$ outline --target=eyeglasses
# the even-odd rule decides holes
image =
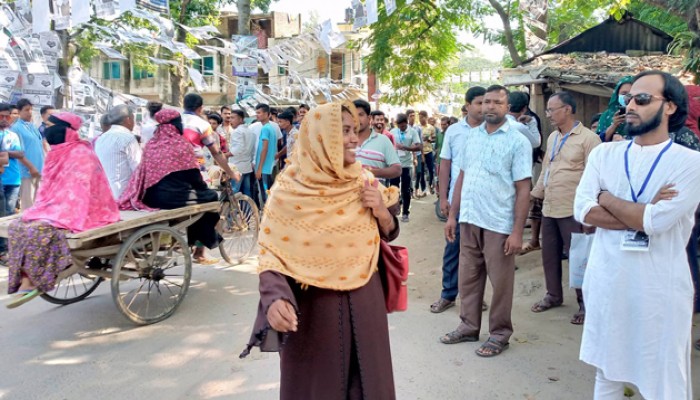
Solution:
[[[8,114],[9,115],[6,115],[0,114],[0,120],[8,120],[8,121],[12,119],[12,116]]]
[[[633,99],[638,106],[643,106],[647,105],[651,103],[652,99],[658,99],[663,101],[667,101],[665,97],[644,93],[640,93],[635,95],[627,94],[624,96],[625,104],[630,105]]]
[[[551,114],[556,111],[563,108],[568,107],[565,105],[560,107],[554,108],[548,108],[545,110],[546,114]]]

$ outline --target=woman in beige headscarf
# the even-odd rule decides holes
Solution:
[[[391,240],[398,236],[398,222],[386,205],[396,205],[399,196],[396,188],[385,188],[354,159],[358,143],[356,112],[351,104],[331,103],[312,109],[304,119],[291,162],[275,182],[265,209],[260,236],[260,301],[258,315],[250,344],[242,356],[246,356],[252,346],[260,346],[262,351],[281,351],[281,399],[395,399],[384,294],[377,270],[380,239]]]

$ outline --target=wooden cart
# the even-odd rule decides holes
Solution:
[[[60,273],[55,289],[40,296],[53,304],[65,305],[81,301],[91,294],[105,278],[111,279],[111,290],[113,299],[121,313],[134,323],[144,325],[161,321],[173,314],[186,295],[190,282],[192,267],[191,255],[185,238],[186,228],[198,220],[207,211],[218,211],[222,207],[220,201],[175,209],[150,212],[130,211],[120,211],[121,220],[113,224],[79,233],[66,235],[74,264]],[[19,215],[0,218],[0,237],[8,237],[8,227]]]

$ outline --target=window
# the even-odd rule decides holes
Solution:
[[[140,80],[150,78],[151,78],[155,75],[153,73],[148,71],[147,69],[138,67],[137,66],[133,66],[132,71],[132,79],[136,80]]]
[[[103,62],[103,80],[117,80],[121,79],[121,63],[118,61]]]
[[[215,69],[215,61],[214,56],[203,56],[202,59],[192,61],[192,67],[197,70],[201,72],[203,76],[213,76]]]

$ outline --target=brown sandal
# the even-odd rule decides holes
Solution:
[[[549,309],[561,306],[564,303],[562,302],[555,303],[549,300],[548,297],[546,297],[536,303],[531,307],[531,311],[535,313],[540,313],[549,310]]]
[[[439,300],[434,303],[430,306],[430,311],[433,313],[441,313],[454,306],[455,306],[455,301],[451,301],[443,298],[440,298]]]
[[[504,351],[509,348],[509,343],[502,343],[493,338],[489,338],[486,342],[481,345],[475,352],[478,356],[486,358],[494,357],[501,354]]]
[[[456,330],[451,332],[450,332],[440,338],[440,342],[444,344],[454,344],[464,342],[475,342],[479,340],[478,334],[476,335],[464,334]]]

